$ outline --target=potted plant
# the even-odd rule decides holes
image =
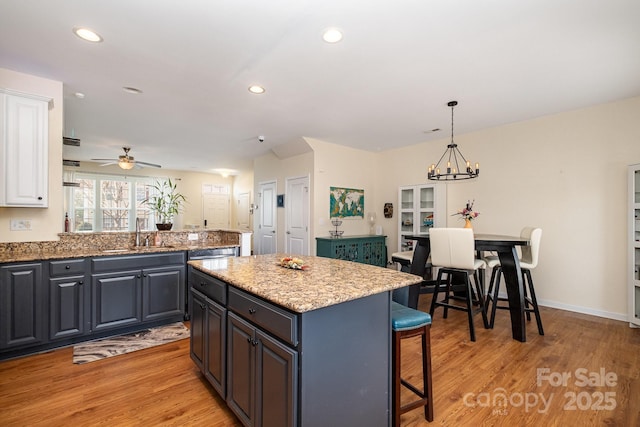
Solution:
[[[177,184],[169,179],[161,182],[157,181],[154,185],[150,186],[154,190],[152,195],[142,202],[147,204],[150,210],[154,212],[156,216],[156,227],[160,230],[170,230],[172,227],[172,221],[175,215],[181,212],[183,203],[186,201],[185,196],[177,191]]]

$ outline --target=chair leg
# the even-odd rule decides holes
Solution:
[[[449,304],[449,299],[450,299],[453,274],[447,272],[447,278],[445,290],[445,295],[443,301],[446,304]],[[447,319],[448,315],[448,309],[449,309],[448,305],[444,306],[443,318]]]
[[[429,312],[431,317],[433,318],[437,300],[439,293],[440,288],[442,279],[442,270],[439,270],[438,273],[436,281],[436,285],[432,297],[431,306]]]
[[[420,406],[424,406],[425,419],[430,422],[433,421],[434,415],[432,381],[432,370],[431,355],[430,334],[431,324],[416,329],[404,331],[393,331],[393,335],[392,362],[394,371],[392,385],[393,402],[392,415],[394,427],[400,427],[401,415]],[[423,383],[423,389],[420,390],[407,381],[402,379],[401,370],[401,342],[403,338],[414,337],[421,334],[422,353]],[[403,385],[409,390],[416,395],[419,399],[406,404],[402,407],[400,398],[401,392],[401,388]]]
[[[498,303],[498,299],[500,284],[500,279],[502,272],[500,267],[494,267],[495,275],[495,282],[493,286],[492,305],[491,314],[489,323],[489,327],[493,330],[495,319],[496,311]]]
[[[523,269],[522,272],[523,287],[524,299],[524,306],[526,319],[527,321],[531,321],[531,317],[530,313],[533,307],[533,305],[530,299],[528,294],[528,290],[526,270]]]
[[[529,289],[531,296],[531,303],[536,320],[537,325],[539,333],[539,335],[544,335],[544,332],[536,296],[535,293],[533,284],[530,270],[523,270],[523,274],[526,274]]]
[[[434,415],[433,401],[432,380],[431,352],[430,335],[431,324],[425,327],[425,332],[422,338],[423,370],[423,385],[424,395],[428,398],[428,402],[424,409],[426,420],[430,422],[433,421]]]
[[[475,335],[475,331],[473,321],[473,308],[472,291],[471,282],[468,274],[466,278],[467,292],[467,311],[469,324],[470,334],[470,340],[474,343],[476,340]]]
[[[480,282],[478,276],[482,277],[484,275],[484,271],[480,274],[476,271],[474,275],[475,282],[478,295],[479,307],[480,307],[483,320],[483,325],[485,329],[489,329],[489,323],[488,321],[486,307],[484,293],[484,285],[480,279]]]

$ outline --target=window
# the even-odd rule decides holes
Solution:
[[[153,190],[150,186],[156,179],[152,178],[94,174],[76,172],[72,181],[79,183],[79,187],[72,187],[67,194],[67,204],[70,218],[72,218],[72,231],[80,232],[85,231],[135,231],[136,218],[141,218],[141,229],[150,230],[155,222],[154,215],[143,202],[147,199]]]

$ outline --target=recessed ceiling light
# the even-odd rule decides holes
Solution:
[[[336,43],[342,40],[343,35],[341,31],[335,28],[328,28],[323,34],[323,40],[328,43]]]
[[[128,93],[136,94],[140,94],[144,93],[140,89],[132,87],[123,87],[123,90]]]
[[[253,85],[248,88],[248,90],[252,93],[257,94],[261,94],[265,92],[265,89],[261,86],[257,85]]]
[[[92,30],[87,28],[81,27],[74,27],[73,30],[74,34],[80,38],[86,41],[97,43],[104,41],[101,36]]]
[[[85,98],[85,94],[81,92],[76,92],[75,91],[74,96],[79,99],[83,99]]]

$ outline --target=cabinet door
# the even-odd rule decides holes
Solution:
[[[229,311],[227,325],[228,329],[227,356],[227,404],[245,426],[253,426],[255,421],[254,413],[255,409],[255,347],[257,343],[254,337],[254,327]]]
[[[50,329],[49,334],[50,339],[67,338],[85,334],[84,285],[84,276],[74,276],[53,279],[49,279],[50,323],[49,321]]]
[[[92,275],[92,325],[93,331],[131,325],[141,322],[141,271],[129,271],[109,274]]]
[[[5,191],[3,204],[7,206],[48,207],[48,103],[44,100],[6,94],[4,117],[0,117],[5,123],[4,131],[0,138],[4,138],[4,166],[6,171],[4,175],[6,182],[3,189]]]
[[[256,348],[256,425],[267,427],[291,427],[295,425],[297,404],[297,352],[287,347],[257,329],[256,338],[258,344]]]
[[[203,295],[192,289],[190,291],[190,301],[189,305],[191,314],[190,329],[191,340],[190,343],[190,354],[191,358],[201,371],[204,372],[205,348],[206,314],[207,306]]]
[[[370,238],[362,241],[362,245],[361,250],[362,258],[361,262],[382,267],[386,267],[386,247],[384,239],[376,238]]]
[[[46,294],[42,284],[42,265],[38,263],[6,266],[1,268],[0,275],[0,348],[5,348],[37,344],[46,342],[46,333],[44,329],[45,300]]]
[[[206,316],[206,345],[204,369],[204,374],[207,379],[223,399],[226,398],[226,374],[226,309],[213,301],[207,299]]]
[[[155,268],[143,269],[142,276],[143,307],[142,316],[143,321],[149,321],[173,316],[183,314],[184,310],[184,298],[185,266],[173,266],[171,267]]]

